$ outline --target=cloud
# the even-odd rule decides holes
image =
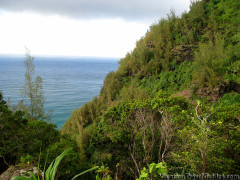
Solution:
[[[189,8],[189,0],[0,0],[0,9],[8,11],[17,12],[27,11],[47,14],[54,15],[61,15],[66,16],[71,18],[84,19],[90,19],[113,18],[121,18],[127,20],[156,20],[167,15],[170,11],[170,9],[174,9],[178,15]]]

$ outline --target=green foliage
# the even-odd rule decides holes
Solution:
[[[28,154],[25,156],[21,156],[20,161],[20,167],[22,165],[23,166],[27,164],[28,165],[30,165],[31,162],[33,162],[33,156],[32,156]]]
[[[143,179],[147,180],[160,178],[163,176],[161,175],[166,175],[167,173],[166,167],[164,166],[162,162],[161,162],[157,164],[155,163],[151,163],[148,168],[147,170],[145,167],[144,167],[138,179],[135,180],[143,180]]]
[[[193,76],[194,78],[197,82],[199,86],[207,86],[214,87],[218,84],[222,84],[223,72],[224,59],[226,55],[224,51],[224,41],[220,39],[217,37],[215,41],[215,46],[211,41],[207,44],[200,44],[199,47],[199,52],[195,52],[195,64],[196,68],[195,68]]]
[[[77,142],[80,149],[80,155],[81,161],[89,165],[105,163],[115,172],[115,176],[124,179],[139,177],[143,168],[152,162],[167,162],[169,173],[180,173],[185,172],[200,173],[204,172],[211,173],[239,173],[240,166],[236,159],[239,159],[239,114],[240,55],[239,51],[240,45],[240,32],[239,28],[240,16],[240,1],[232,0],[203,0],[191,2],[190,11],[183,13],[180,18],[172,11],[167,17],[151,25],[146,35],[136,42],[136,46],[132,52],[127,53],[125,57],[120,60],[118,71],[107,74],[99,96],[92,101],[74,111],[64,126],[62,132],[71,135]],[[195,100],[196,95],[200,100],[206,98],[210,101],[197,105],[197,112]],[[172,97],[183,93],[187,92],[187,101],[180,97]],[[227,94],[232,90],[237,92]]]
[[[173,123],[179,124],[185,120],[185,111],[188,107],[186,101],[180,97],[168,97],[163,94],[161,98],[151,99],[143,101],[138,101],[134,100],[128,103],[121,103],[108,110],[104,115],[102,121],[97,126],[96,134],[94,134],[91,141],[92,151],[99,151],[103,153],[113,152],[109,164],[113,163],[113,161],[117,161],[126,167],[135,167],[135,173],[140,174],[140,168],[154,160],[157,161],[164,160],[166,151],[162,149],[168,149],[169,145],[166,141],[170,142],[174,133],[173,127]],[[113,164],[111,168],[115,168]]]
[[[53,161],[47,169],[46,172],[43,172],[43,180],[54,180],[55,178],[55,177],[59,164],[61,161],[68,153],[71,149],[70,148],[66,150]]]
[[[98,121],[97,116],[101,115],[101,107],[99,107],[99,99],[95,97],[95,100],[86,104],[82,107],[76,110],[72,113],[72,115],[65,124],[61,132],[63,134],[68,134],[74,138],[77,142],[78,145],[80,149],[80,159],[83,164],[85,164],[86,160],[86,151],[85,151],[89,143],[90,138],[95,126],[96,121]]]
[[[154,97],[158,91],[163,90],[164,90],[171,93],[188,88],[191,85],[192,79],[193,66],[191,62],[184,61],[186,62],[184,62],[178,66],[174,67],[172,67],[173,70],[166,72],[167,71],[162,72],[157,76],[153,76],[148,78],[144,78],[139,85],[140,86],[144,88],[148,93]]]
[[[68,149],[66,150],[60,155],[55,159],[54,160],[47,169],[47,170],[42,173],[42,177],[41,179],[44,180],[54,180],[55,178],[55,177],[59,164],[63,158],[67,155],[70,150],[71,149]],[[28,172],[28,173],[30,176],[30,178],[23,176],[16,176],[10,179],[13,180],[29,180],[27,179],[37,180],[37,179],[39,180],[40,178],[40,177],[38,174],[37,177],[31,172]]]
[[[97,169],[100,167],[97,166],[92,168],[91,168],[74,176],[72,179],[73,180],[80,176],[81,176],[86,173]]]
[[[21,92],[23,96],[24,100],[18,104],[17,109],[22,110],[27,112],[28,119],[31,120],[37,120],[50,121],[50,112],[46,114],[44,108],[44,102],[43,85],[42,87],[43,81],[40,75],[36,77],[35,76],[35,80],[33,80],[35,72],[34,59],[30,54],[29,50],[27,48],[26,50],[25,56],[25,60],[24,62],[26,70],[25,75],[25,83],[23,91]]]
[[[196,110],[196,119],[194,116],[192,119],[192,125],[190,128],[189,126],[185,127],[181,130],[178,131],[178,136],[182,138],[181,145],[182,146],[177,154],[174,154],[175,158],[186,163],[191,168],[189,169],[194,171],[192,172],[201,173],[206,173],[207,169],[207,163],[209,160],[209,155],[214,149],[217,145],[211,138],[211,137],[213,133],[211,130],[211,122],[209,122],[209,118],[210,114],[207,114],[202,117],[198,114],[199,109],[200,105],[197,105]]]
[[[60,155],[54,159],[47,169],[47,170],[42,173],[42,175],[41,179],[44,180],[55,180],[55,177],[60,163],[65,156],[68,155],[71,150],[71,148],[68,148]],[[39,174],[37,177],[31,172],[29,172],[27,173],[31,176],[30,177],[20,176],[16,176],[11,179],[12,180],[29,180],[27,179],[35,180],[39,180],[40,178]],[[77,178],[77,177],[86,173],[93,170],[97,169],[99,167],[94,167],[79,174],[75,176],[72,180]]]
[[[101,90],[100,94],[101,94],[106,97],[105,98],[106,103],[111,104],[111,102],[115,99],[116,99],[119,94],[119,90],[123,87],[123,83],[122,76],[120,73],[116,72],[110,72],[106,77],[104,81],[104,84],[102,89]]]
[[[228,93],[224,95],[224,96],[219,99],[215,106],[221,107],[225,107],[233,105],[237,103],[239,103],[240,105],[240,94],[239,94],[235,92],[233,93]]]
[[[25,93],[37,97],[41,100],[37,106],[34,100],[26,114],[19,111],[10,112],[0,93],[1,112],[0,117],[0,129],[4,136],[0,141],[0,152],[1,160],[11,164],[22,158],[22,162],[35,161],[36,153],[42,148],[44,159],[48,153],[47,165],[54,159],[54,157],[66,148],[73,147],[68,157],[63,160],[59,167],[58,178],[69,179],[80,171],[76,178],[89,179],[94,177],[90,174],[81,175],[90,171],[97,170],[96,179],[112,179],[112,175],[117,179],[132,179],[138,177],[142,179],[150,179],[159,178],[159,175],[169,173],[204,173],[239,174],[240,165],[239,161],[240,117],[240,98],[239,94],[240,74],[240,32],[239,28],[240,18],[240,0],[203,0],[191,2],[190,11],[184,13],[178,18],[173,10],[166,18],[162,19],[150,26],[149,31],[138,41],[133,51],[120,60],[118,71],[107,74],[99,96],[74,111],[63,127],[61,133],[70,135],[70,137],[59,135],[52,125],[34,121],[28,122],[26,118],[31,115],[36,119],[44,119],[41,109],[43,103],[42,82],[41,78],[32,79],[34,72],[33,59],[27,51],[26,57],[27,61],[26,83],[28,88]],[[189,90],[194,88],[194,93],[206,91],[202,94],[215,95],[209,97],[210,102],[196,103],[193,99],[195,94],[191,94],[191,99],[186,100],[182,97],[174,97],[181,91]],[[109,168],[104,165],[95,168],[95,164],[104,164],[108,164]],[[32,114],[34,107],[39,114]],[[41,159],[40,165],[42,168],[44,163]],[[228,93],[231,89],[238,92]],[[221,97],[216,103],[212,103]]]
[[[40,148],[43,150],[44,150],[50,145],[60,140],[60,135],[58,131],[56,129],[56,125],[52,124],[47,124],[46,122],[40,121],[30,121],[32,122],[28,122],[27,126],[25,127],[23,131],[23,135],[25,138],[26,143],[25,144],[26,149],[25,149],[28,153],[35,154],[39,152]]]
[[[29,172],[27,173],[31,176],[29,178],[24,176],[16,176],[10,179],[13,180],[38,180],[36,176],[31,172]]]
[[[239,83],[239,30],[238,26],[239,18],[239,13],[238,9],[240,2],[235,0],[225,1],[224,0],[216,1],[212,0],[208,1],[203,0],[201,1],[192,1],[189,13],[183,13],[181,17],[177,17],[173,10],[168,16],[168,18],[162,19],[151,25],[148,32],[136,44],[135,49],[131,52],[127,53],[125,57],[120,60],[117,72],[110,72],[105,79],[103,87],[99,96],[97,114],[94,119],[99,121],[102,113],[112,106],[121,101],[128,101],[132,99],[142,99],[147,95],[153,96],[161,89],[173,93],[186,89],[190,89],[195,88],[197,90],[203,86],[214,88],[232,81]],[[89,117],[84,116],[91,111],[86,109],[84,113],[73,114],[69,121],[63,126],[63,131],[72,135],[81,129],[77,122],[87,121],[91,123],[92,120],[88,121]]]
[[[239,132],[240,128],[240,120],[239,116],[240,112],[240,105],[239,103],[235,103],[233,104],[228,106],[220,107],[216,108],[213,113],[214,119],[214,125],[217,132],[217,137],[222,137],[223,141],[221,142],[222,144],[222,151],[221,151],[217,153],[222,153],[219,155],[220,159],[224,159],[224,162],[228,162],[227,164],[214,167],[215,168],[219,168],[215,170],[230,173],[239,173],[239,169],[240,165],[237,159],[239,159],[239,142],[240,136]]]
[[[40,167],[44,169],[45,164],[48,165],[53,161],[56,155],[56,154],[60,154],[62,152],[66,149],[71,148],[71,149],[68,154],[68,156],[64,158],[59,166],[59,170],[57,174],[58,178],[63,179],[69,179],[78,173],[78,172],[83,170],[87,168],[86,163],[81,161],[79,149],[76,142],[72,139],[66,135],[59,138],[61,139],[50,146],[43,152],[41,156]]]
[[[196,108],[196,117],[192,117],[192,121],[189,125],[178,131],[179,143],[179,150],[173,153],[175,161],[180,163],[183,168],[189,172],[197,173],[208,172],[208,173],[221,172],[224,174],[239,173],[238,166],[239,168],[239,163],[234,160],[239,157],[238,143],[236,144],[237,139],[239,139],[239,133],[237,132],[239,128],[239,116],[240,112],[239,107],[239,103],[224,106],[224,103],[220,103],[218,107],[211,109],[209,113],[205,111],[198,105]],[[221,99],[220,102],[224,102]],[[224,99],[228,96],[227,96],[222,99]]]
[[[0,129],[1,133],[0,144],[0,156],[2,157],[2,161],[8,166],[9,166],[18,162],[25,157],[32,156],[31,163],[37,163],[37,157],[41,148],[44,152],[48,147],[48,146],[58,141],[60,137],[59,131],[56,130],[56,125],[50,124],[45,123],[47,122],[41,121],[29,121],[27,120],[24,112],[20,111],[16,111],[14,112],[9,109],[6,103],[3,99],[1,92],[0,95]]]
[[[96,176],[96,180],[113,180],[113,179],[110,174],[112,173],[109,169],[109,167],[106,167],[103,165],[99,167],[98,168],[96,172],[98,174]]]
[[[190,10],[188,14],[189,21],[190,21],[192,26],[198,31],[205,25],[206,21],[206,15],[205,11],[206,11],[204,6],[205,4],[205,2],[203,1],[192,1],[191,3]]]
[[[137,86],[135,82],[132,82],[130,85],[130,86],[122,88],[121,93],[120,91],[120,96],[123,101],[127,102],[134,99],[139,100],[146,99],[148,97],[146,92],[145,90],[138,87]]]
[[[225,76],[227,76],[226,78],[231,81],[231,80],[238,83],[239,85],[240,81],[240,60],[238,60],[234,62],[228,67],[228,71],[229,73]]]
[[[20,158],[20,157],[24,150],[24,143],[27,143],[23,137],[22,139],[22,134],[23,134],[22,130],[27,124],[27,120],[24,116],[24,113],[20,111],[12,112],[8,107],[6,103],[3,99],[2,93],[0,91],[0,130],[1,134],[0,143],[0,155],[3,159],[4,163],[8,165],[16,161],[16,159]]]

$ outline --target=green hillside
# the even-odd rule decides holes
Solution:
[[[74,111],[63,127],[61,133],[68,134],[77,140],[80,150],[80,160],[86,162],[90,165],[103,163],[109,165],[112,175],[122,179],[139,177],[141,169],[151,163],[165,162],[168,173],[205,173],[240,174],[240,149],[239,145],[240,139],[240,13],[240,0],[204,0],[192,2],[189,12],[183,13],[180,18],[172,11],[167,17],[150,26],[148,32],[136,44],[135,48],[119,61],[119,69],[115,72],[110,72],[106,77],[99,96]]]

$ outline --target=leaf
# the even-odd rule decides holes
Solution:
[[[82,172],[74,176],[72,179],[73,180],[82,175],[88,172],[95,170],[99,168],[97,165],[96,167],[94,167],[85,171]]]
[[[140,179],[143,178],[144,178],[148,177],[148,173],[142,171],[141,174]]]
[[[30,179],[33,180],[37,180],[37,179],[34,173],[30,171],[27,173],[31,175]],[[29,179],[29,178],[28,177],[28,179]]]
[[[13,180],[37,180],[37,179],[34,173],[30,171],[27,173],[31,175],[30,177],[20,176],[16,176],[10,179]]]
[[[156,165],[157,164],[153,163],[151,165],[150,163],[149,169],[149,173],[152,173]]]
[[[109,174],[107,177],[107,180],[112,180],[112,178]]]
[[[100,179],[99,174],[97,174],[96,179],[97,180],[101,180],[101,177]]]
[[[55,178],[56,173],[59,165],[61,161],[69,152],[72,148],[69,148],[67,149],[52,162],[46,171],[46,173],[44,173],[45,180],[54,180]]]
[[[14,176],[16,177],[12,177],[11,180],[28,180],[30,179],[23,176]]]

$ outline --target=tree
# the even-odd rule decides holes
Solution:
[[[19,111],[13,112],[8,108],[7,104],[3,99],[2,93],[0,90],[0,164],[1,168],[0,173],[2,172],[2,168],[4,171],[4,168],[9,167],[19,156],[19,151],[21,151],[22,147],[21,145],[23,141],[22,142],[22,137],[20,131],[25,125],[26,125],[27,121],[24,117],[24,113],[23,113]]]
[[[181,146],[179,152],[175,153],[173,153],[177,161],[179,160],[184,164],[191,168],[189,171],[193,170],[193,172],[202,173],[204,174],[208,172],[207,170],[208,166],[211,156],[212,152],[214,152],[214,148],[216,148],[218,144],[214,140],[216,136],[214,136],[214,132],[212,130],[212,125],[210,121],[209,122],[209,118],[212,114],[208,114],[200,115],[199,112],[202,112],[199,101],[198,104],[195,109],[196,113],[196,118],[194,117],[193,116],[192,121],[189,125],[178,131],[178,135],[181,139],[181,143],[178,144]],[[185,169],[187,168],[186,166]]]
[[[102,117],[102,120],[97,124],[96,129],[93,133],[89,150],[93,152],[94,156],[92,156],[93,161],[98,162],[99,159],[105,163],[107,162],[110,168],[116,170],[120,176],[126,173],[133,177],[139,177],[141,173],[141,169],[152,162],[164,162],[168,163],[171,158],[171,151],[175,148],[173,143],[177,130],[186,118],[185,112],[188,108],[188,105],[184,98],[180,97],[168,97],[167,95],[159,93],[159,98],[155,98],[141,101],[134,100],[130,102],[122,102],[113,107],[105,112]],[[119,165],[118,170],[114,169],[117,162]],[[99,155],[96,154],[100,151]]]
[[[0,90],[0,168],[0,173],[5,170],[10,166],[18,163],[21,157],[25,157],[28,155],[33,156],[33,163],[37,164],[38,160],[38,156],[40,151],[44,152],[51,146],[55,144],[60,141],[60,132],[56,129],[56,125],[42,121],[35,120],[29,121],[26,117],[26,113],[23,111],[14,111],[10,110],[3,98],[2,92]]]
[[[181,168],[186,172],[199,174],[212,173],[235,174],[239,174],[239,169],[240,165],[239,160],[240,150],[239,142],[240,136],[239,132],[240,128],[240,120],[239,116],[240,112],[240,95],[236,95],[232,94],[227,94],[216,103],[214,107],[209,108],[208,106],[198,103],[195,110],[195,117],[191,117],[192,113],[188,114],[191,120],[184,128],[177,131],[177,137],[179,137],[179,141],[174,142],[178,145],[177,151],[172,153],[176,164],[179,163],[181,164]]]
[[[196,67],[193,73],[193,78],[195,79],[199,86],[206,86],[215,87],[219,84],[222,84],[223,82],[224,69],[223,68],[224,64],[224,60],[226,57],[226,53],[224,49],[224,40],[216,36],[214,42],[210,41],[208,43],[204,44],[199,44],[199,52],[195,52],[195,62],[194,62]]]
[[[29,119],[30,120],[39,120],[50,121],[50,113],[45,114],[44,107],[44,100],[43,85],[42,87],[43,81],[41,77],[42,76],[38,76],[33,80],[35,72],[34,59],[35,58],[30,55],[30,51],[26,48],[25,58],[24,62],[26,70],[25,75],[25,83],[24,88],[22,92],[24,100],[23,101],[23,105],[20,106],[28,113]]]

